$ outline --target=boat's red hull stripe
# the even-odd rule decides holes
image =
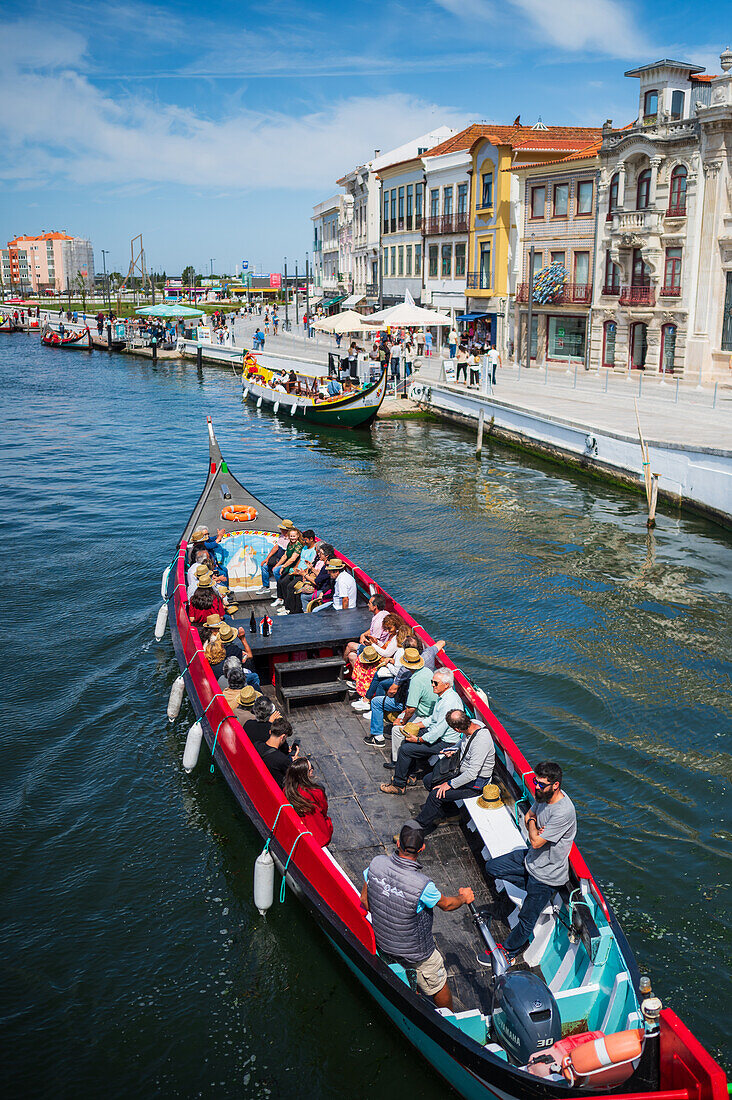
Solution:
[[[218,746],[266,827],[271,828],[279,812],[275,838],[286,851],[290,851],[300,835],[292,860],[327,906],[343,923],[361,945],[371,953],[376,953],[372,926],[360,905],[359,893],[324,856],[321,847],[305,831],[297,815],[285,803],[282,793],[223,698],[208,661],[195,661],[188,670],[202,707],[209,707],[206,718],[213,729],[219,728]],[[178,556],[174,599],[176,622],[186,662],[190,662],[201,644],[198,632],[191,624],[186,611],[185,552],[187,544],[183,542]]]

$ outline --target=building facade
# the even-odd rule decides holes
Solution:
[[[519,182],[518,219],[517,279],[514,300],[515,356],[525,362],[529,290],[541,270],[551,267],[556,291],[538,290],[532,303],[531,359],[540,365],[547,361],[585,363],[588,354],[597,222],[597,188],[600,140],[587,150],[572,154],[550,165],[529,165],[513,170]]]
[[[353,199],[350,195],[337,194],[316,205],[312,216],[313,228],[312,276],[315,291],[314,302],[321,300],[332,305],[342,301],[349,294],[352,259],[352,227]]]
[[[425,188],[423,267],[424,303],[443,311],[452,309],[462,314],[465,304],[470,196],[470,177],[471,159],[468,150],[458,149],[451,152],[427,152],[423,157]]]
[[[592,335],[592,365],[623,371],[638,369],[703,377],[730,370],[732,347],[732,190],[730,167],[732,152],[732,52],[722,54],[723,76],[705,76],[701,67],[666,59],[629,71],[624,75],[639,79],[639,112],[633,123],[619,130],[606,123],[600,152],[601,176]]]
[[[351,243],[352,291],[343,308],[352,308],[368,306],[373,309],[377,306],[379,279],[378,271],[380,240],[380,212],[379,201],[380,185],[372,160],[367,164],[357,166],[337,181],[353,201],[353,213]],[[379,157],[380,151],[375,149],[374,160]]]
[[[92,243],[88,240],[57,232],[50,232],[34,237],[18,237],[8,242],[5,249],[0,250],[0,261],[2,269],[2,280],[5,287],[19,292],[36,294],[48,291],[63,293],[69,288],[73,291],[78,289],[75,284],[78,274],[83,277],[89,291],[94,289],[94,264]]]

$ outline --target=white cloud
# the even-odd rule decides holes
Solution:
[[[295,114],[238,108],[233,97],[222,120],[213,120],[189,108],[154,103],[142,96],[107,94],[77,70],[54,71],[50,43],[57,41],[52,27],[38,34],[31,51],[21,52],[17,34],[11,49],[0,48],[0,136],[5,154],[0,162],[0,177],[21,184],[59,181],[116,188],[145,185],[184,185],[206,190],[331,188],[345,169],[368,158],[375,147],[390,148],[438,125],[463,126],[467,120],[460,112],[399,93],[336,99],[329,107]],[[83,55],[83,41],[75,41],[74,57]]]
[[[634,56],[647,49],[645,36],[638,27],[628,8],[617,0],[553,0],[549,5],[543,0],[511,0],[512,4],[521,9],[545,37],[548,43],[565,50],[579,51],[588,50],[615,56]]]

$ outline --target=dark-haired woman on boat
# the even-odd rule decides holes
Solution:
[[[328,814],[328,800],[323,787],[313,781],[313,767],[307,757],[298,757],[290,766],[285,776],[284,787],[285,797],[299,817],[304,828],[312,833],[314,839],[322,848],[328,845],[333,835],[333,824]]]
[[[209,615],[217,614],[223,618],[226,613],[226,608],[222,599],[214,589],[213,573],[199,565],[197,569],[198,585],[189,602],[189,617],[193,623],[205,623]]]

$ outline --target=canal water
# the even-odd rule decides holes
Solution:
[[[662,513],[654,536],[647,533],[641,499],[491,446],[476,466],[470,436],[439,424],[382,422],[369,434],[306,431],[241,405],[232,376],[212,368],[199,379],[194,366],[40,348],[36,337],[0,336],[3,495],[6,549],[0,584],[6,617],[0,883],[3,1063],[6,1095],[71,1097],[186,1096],[444,1097],[444,1086],[363,993],[291,895],[262,920],[252,906],[252,866],[260,845],[219,774],[184,775],[180,762],[190,710],[171,728],[164,710],[176,668],[169,639],[153,641],[160,577],[207,472],[205,414],[212,414],[224,454],[237,475],[280,512],[328,537],[381,581],[491,694],[496,713],[531,760],[558,758],[579,813],[580,848],[607,893],[653,986],[727,1066],[732,1062],[727,1034],[730,957],[730,538],[706,521]]]

